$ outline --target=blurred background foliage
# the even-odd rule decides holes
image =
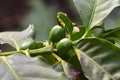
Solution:
[[[31,24],[34,24],[35,28],[36,35],[35,38],[37,41],[40,40],[47,40],[49,33],[50,29],[57,24],[56,15],[59,11],[67,13],[70,18],[72,21],[78,23],[76,24],[80,24],[81,22],[79,15],[74,5],[72,0],[4,0],[0,1],[0,31],[15,31],[22,30],[28,27],[30,23]]]
[[[67,13],[69,18],[74,22],[78,24],[78,25],[82,24],[82,20],[81,22],[80,17],[74,5],[73,0],[1,0],[0,3],[0,31],[15,31],[22,30],[28,27],[30,23],[31,24],[34,24],[35,28],[35,32],[36,32],[35,38],[37,41],[42,40],[47,40],[47,37],[48,39],[50,29],[57,24],[56,15],[59,11]],[[106,30],[111,29],[115,27],[119,27],[120,26],[119,22],[120,24],[120,7],[117,7],[105,20],[104,25]]]

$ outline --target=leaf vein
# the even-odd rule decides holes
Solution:
[[[112,77],[110,73],[109,73],[102,67],[96,62],[89,57],[89,56],[85,54],[81,51],[81,53],[79,53],[87,57],[90,61],[94,63],[107,74],[108,74],[108,76],[114,80],[115,80],[114,77]]]
[[[13,68],[10,64],[8,60],[7,61],[6,57],[3,56],[2,58],[3,60],[6,64],[7,66],[8,64],[8,66],[12,72],[16,79],[16,80],[20,80],[18,76]]]

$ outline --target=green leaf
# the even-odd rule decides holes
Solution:
[[[73,0],[78,11],[79,12],[84,25],[85,26],[89,28],[87,29],[90,29],[99,24],[100,24],[103,19],[105,19],[106,15],[107,17],[109,13],[116,7],[120,5],[120,1],[118,0]]]
[[[113,37],[111,38],[116,38],[120,39],[120,28],[116,28],[108,30],[107,30],[100,36],[104,38]]]
[[[79,42],[78,47],[81,53],[80,54],[81,59],[80,60],[82,67],[83,70],[87,78],[91,80],[120,80],[120,48],[117,47],[111,43],[106,40],[97,38],[86,38],[88,39],[83,39]]]
[[[106,30],[100,37],[112,42],[113,43],[117,46],[120,47],[120,28],[116,28],[114,29]]]
[[[67,16],[67,14],[60,12],[58,12],[57,17],[58,22],[61,26],[65,28],[67,32],[71,35],[73,30],[73,27],[72,22]]]
[[[36,43],[36,49],[45,47],[45,42],[38,41],[34,42]]]
[[[19,47],[23,40],[29,39],[33,39],[32,38],[34,35],[34,29],[33,25],[30,25],[28,28],[23,31],[19,32],[12,31],[11,33],[10,31],[2,32],[0,34],[0,44],[4,44],[7,43],[14,47],[15,48],[19,48]]]
[[[120,40],[116,39],[115,40],[115,45],[119,47],[120,49]]]
[[[41,56],[45,57],[46,60],[52,65],[53,65],[58,62],[53,55],[49,54],[45,54],[47,55],[43,55]]]
[[[83,27],[78,27],[77,26],[78,30],[73,29],[72,35],[71,36],[71,40],[74,41],[78,41],[84,34],[86,30],[85,29],[87,28]]]
[[[30,57],[26,57],[25,55],[19,54],[14,54],[16,55],[12,55],[8,57],[1,57],[0,60],[0,79],[3,80],[72,80],[67,77],[66,76],[64,73],[65,72],[58,72],[53,68],[52,67],[42,56],[32,58]]]
[[[105,30],[108,30],[113,29],[119,27],[120,27],[120,14],[119,16],[120,12],[120,7],[118,7],[114,9],[110,14],[104,21],[104,26]]]

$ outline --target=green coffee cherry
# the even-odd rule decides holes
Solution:
[[[65,31],[61,26],[57,25],[53,27],[50,32],[49,38],[49,42],[51,42],[55,43],[59,41],[63,38],[65,38]]]
[[[58,52],[62,53],[66,53],[67,52],[71,49],[73,45],[71,41],[67,38],[65,38],[61,40],[57,43],[56,48],[58,51]]]
[[[31,50],[36,48],[36,45],[34,40],[26,40],[21,44],[20,49],[23,50],[30,49]]]

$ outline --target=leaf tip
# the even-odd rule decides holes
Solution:
[[[34,25],[33,24],[29,24],[29,27],[33,29],[34,31]]]

